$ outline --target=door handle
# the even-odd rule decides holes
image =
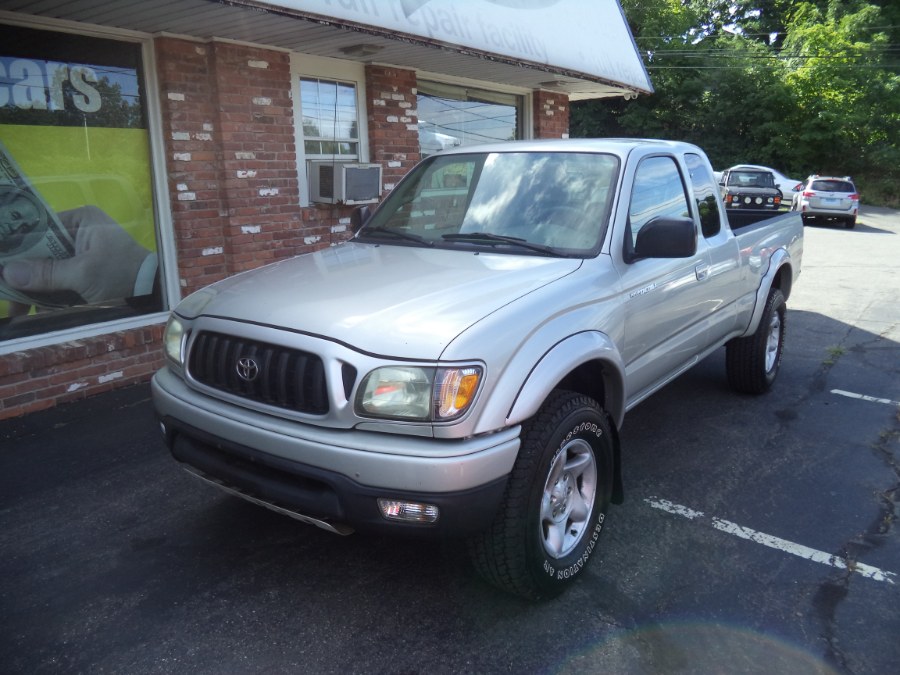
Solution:
[[[695,272],[697,280],[704,281],[708,277],[709,269],[708,265],[702,263],[695,266]]]

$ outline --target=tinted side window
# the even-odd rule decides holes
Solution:
[[[713,176],[699,155],[688,153],[685,158],[692,182],[703,236],[709,238],[718,234],[721,228],[721,223],[718,202],[716,195],[718,188]]]
[[[657,217],[691,217],[684,185],[675,160],[671,157],[652,157],[643,160],[636,171],[629,209],[629,222],[630,236],[625,237],[626,259],[633,252],[638,233],[647,222]]]

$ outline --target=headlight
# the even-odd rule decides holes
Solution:
[[[376,369],[365,377],[359,389],[356,408],[359,415],[384,418],[417,421],[448,421],[460,417],[468,410],[476,395],[482,374],[481,368],[476,366],[430,368],[410,366],[390,366]]]
[[[183,367],[183,349],[185,333],[184,325],[179,317],[173,313],[171,314],[166,326],[164,334],[164,345],[166,356],[171,360],[179,367]]]
[[[215,298],[217,291],[211,287],[207,287],[193,293],[179,303],[175,309],[170,315],[164,334],[164,347],[166,356],[179,368],[183,368],[185,335],[186,330],[183,317],[188,317],[189,320],[199,316],[206,306]]]

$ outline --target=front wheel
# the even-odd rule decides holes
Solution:
[[[733,339],[726,344],[726,370],[730,385],[739,392],[754,394],[762,394],[769,390],[776,377],[782,361],[785,332],[785,322],[786,308],[784,296],[779,289],[773,288],[770,292],[758,328],[754,334],[743,338]]]
[[[506,591],[531,599],[539,599],[558,595],[579,576],[595,549],[604,524],[613,486],[614,444],[612,428],[606,414],[592,398],[567,391],[557,391],[550,396],[536,415],[523,426],[520,451],[508,481],[502,504],[490,528],[470,539],[469,550],[474,566],[485,579]]]

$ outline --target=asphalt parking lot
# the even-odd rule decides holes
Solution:
[[[737,396],[727,388],[723,354],[714,355],[628,414],[624,428],[626,503],[612,510],[599,553],[577,586],[553,602],[531,603],[503,595],[474,576],[460,543],[332,535],[208,489],[176,467],[162,446],[144,384],[0,424],[0,670],[11,673],[279,673],[296,672],[349,673],[879,673],[896,672],[900,658],[900,541],[900,264],[900,213],[866,208],[855,230],[824,226],[807,227],[803,272],[790,301],[784,366],[774,390],[764,397]]]

